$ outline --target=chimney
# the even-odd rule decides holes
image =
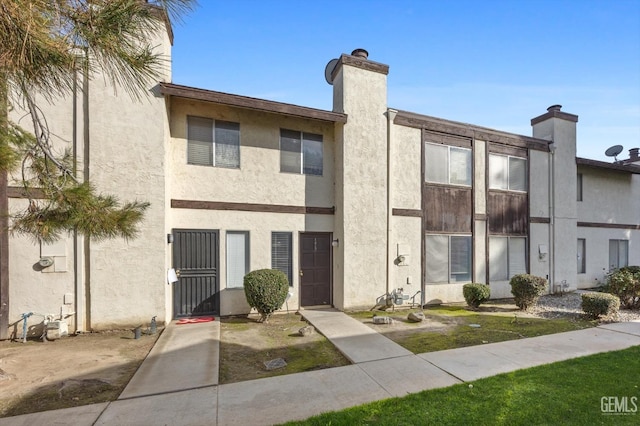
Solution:
[[[629,149],[629,160],[630,162],[634,162],[640,160],[640,153],[639,155],[640,148],[636,148]]]

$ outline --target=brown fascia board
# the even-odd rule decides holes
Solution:
[[[603,169],[613,171],[629,173],[636,174],[640,174],[640,166],[626,164],[616,163],[611,163],[595,160],[577,157],[576,158],[576,164],[588,167]]]
[[[473,139],[477,139],[489,142],[499,143],[523,148],[549,152],[550,141],[501,131],[483,127],[434,117],[410,112],[406,111],[398,110],[394,124],[417,128],[429,131]]]
[[[167,96],[173,96],[182,98],[207,102],[247,109],[267,112],[290,116],[335,123],[347,123],[347,115],[345,114],[305,107],[261,99],[208,90],[179,85],[171,83],[166,83],[160,82],[160,94]]]

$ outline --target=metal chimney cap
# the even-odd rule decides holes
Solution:
[[[554,111],[561,111],[562,105],[556,104],[547,108],[548,113],[549,112]]]
[[[368,59],[368,51],[364,49],[360,48],[353,50],[351,54],[352,56],[359,57],[364,59]]]

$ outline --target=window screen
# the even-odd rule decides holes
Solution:
[[[227,288],[239,288],[243,287],[244,276],[249,272],[249,232],[228,231],[226,234],[227,244],[226,248]]]
[[[493,154],[489,154],[489,188],[494,189],[520,191],[526,192],[528,183],[527,178],[527,159],[515,157]]]
[[[188,137],[187,160],[188,164],[203,165],[213,166],[213,120],[206,118],[188,116],[188,120],[187,139]]]
[[[489,273],[490,281],[504,281],[508,280],[515,275],[527,273],[527,266],[526,261],[527,257],[526,246],[526,238],[522,237],[489,237]]]
[[[472,181],[471,176],[471,152],[469,149],[465,149],[450,147],[450,162],[449,166],[450,182],[452,184],[470,186]]]
[[[521,158],[509,157],[509,190],[516,191],[527,191],[526,160]]]
[[[429,283],[438,283],[469,282],[471,279],[472,253],[472,241],[471,236],[426,235],[425,240],[426,262],[425,281]]]
[[[273,232],[271,236],[271,268],[282,271],[288,278],[290,287],[293,285],[292,274],[292,233],[288,232]]]
[[[322,135],[303,133],[303,174],[317,175],[321,176],[323,173],[323,148]]]
[[[628,240],[609,240],[609,258],[610,270],[617,269],[628,265]]]
[[[425,181],[433,183],[460,185],[470,186],[472,182],[471,167],[472,162],[471,149],[425,143]]]
[[[586,273],[586,239],[577,239],[577,273]]]
[[[467,282],[471,280],[471,267],[472,261],[471,256],[472,252],[471,247],[471,236],[450,236],[450,282]]]
[[[229,168],[239,168],[240,164],[240,127],[238,123],[227,122],[223,121],[215,121],[215,166]]]

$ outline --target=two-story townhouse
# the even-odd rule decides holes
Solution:
[[[369,308],[384,301],[386,294],[401,292],[421,304],[462,301],[462,285],[468,282],[490,283],[493,298],[510,297],[509,278],[524,271],[550,279],[550,291],[592,287],[604,268],[640,263],[640,167],[630,162],[611,164],[576,158],[576,115],[564,112],[558,104],[531,120],[532,136],[524,136],[390,108],[386,99],[389,66],[369,60],[367,52],[359,49],[332,62],[327,76],[333,91],[333,110],[327,111],[168,83],[169,76],[153,90],[155,96],[143,106],[100,87],[80,93],[77,99],[61,100],[53,120],[59,133],[78,144],[79,159],[88,178],[123,197],[151,200],[152,208],[138,241],[94,243],[75,235],[53,247],[43,247],[19,238],[11,238],[10,269],[11,287],[10,317],[16,324],[22,312],[75,312],[76,331],[137,324],[156,316],[161,323],[177,317],[202,314],[230,315],[248,313],[241,280],[250,269],[280,268],[290,279],[289,309],[323,305],[340,309]],[[41,256],[64,257],[51,271],[32,267]],[[13,189],[11,203],[21,204],[19,190]]]

